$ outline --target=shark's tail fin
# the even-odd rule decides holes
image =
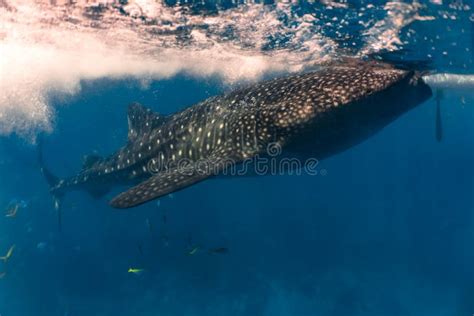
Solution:
[[[6,255],[1,257],[0,256],[0,260],[5,262],[6,264],[7,262],[12,255],[13,253],[14,248],[15,250],[15,245],[12,245],[9,249]]]
[[[50,192],[52,196],[53,200],[54,207],[57,212],[58,220],[58,226],[60,232],[62,229],[62,218],[61,201],[64,194],[51,190],[56,186],[57,186],[60,181],[60,179],[51,172],[46,166],[44,162],[43,155],[43,144],[41,136],[38,140],[38,161],[40,166],[40,170],[42,174],[46,180],[50,188]]]
[[[39,140],[38,143],[38,159],[40,166],[40,170],[43,175],[48,183],[49,187],[53,187],[59,183],[59,178],[52,173],[45,165],[43,155],[43,145],[41,140]]]

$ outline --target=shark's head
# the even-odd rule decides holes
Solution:
[[[300,89],[305,99],[311,96],[314,116],[306,132],[311,137],[314,144],[314,152],[322,158],[346,149],[368,138],[406,112],[430,98],[432,94],[431,88],[423,81],[420,72],[398,68],[388,64],[372,62],[361,62],[359,63],[329,67],[318,74],[308,77],[305,83],[307,89]]]
[[[353,112],[353,119],[364,121],[363,117],[367,117],[367,123],[378,125],[373,120],[382,122],[386,120],[392,121],[407,111],[422,103],[431,97],[432,93],[430,88],[423,80],[419,71],[398,68],[390,64],[375,62],[358,62],[333,68],[318,80],[322,83],[324,110],[318,104],[314,104],[322,114],[343,115],[349,112]]]
[[[407,70],[392,69],[382,71],[382,76],[385,71],[389,77],[392,74],[398,74],[384,84],[384,86],[364,96],[353,102],[347,104],[346,110],[362,123],[372,126],[373,129],[382,128],[399,117],[406,112],[421,104],[427,100],[432,96],[432,90],[423,80],[420,72]]]

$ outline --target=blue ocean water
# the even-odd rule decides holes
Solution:
[[[133,209],[117,210],[108,206],[107,201],[122,189],[117,188],[104,199],[95,199],[83,191],[70,193],[64,198],[61,228],[37,160],[37,147],[23,137],[13,134],[0,137],[0,208],[8,209],[9,204],[24,201],[14,217],[0,216],[0,256],[15,244],[11,258],[0,264],[0,272],[7,272],[0,280],[0,315],[60,315],[262,315],[266,316],[353,315],[474,315],[474,118],[474,94],[468,90],[446,89],[441,103],[444,135],[442,143],[435,140],[435,100],[431,99],[403,116],[380,132],[356,147],[320,162],[324,174],[267,176],[209,180],[169,196]],[[179,73],[166,79],[154,80],[144,87],[134,79],[100,79],[81,82],[81,91],[72,97],[53,96],[54,130],[44,137],[44,157],[49,167],[59,176],[69,176],[81,169],[82,155],[94,152],[106,156],[124,144],[127,136],[126,105],[136,101],[162,113],[171,113],[229,89],[218,76],[205,78]],[[444,62],[441,55],[435,65],[439,72],[458,71],[458,66]],[[461,55],[461,61],[471,58],[464,48],[472,44],[465,42],[463,46],[449,47],[449,53]],[[208,248],[227,247],[229,252],[208,254]],[[143,269],[142,273],[127,273],[130,267]],[[473,73],[472,63],[462,72]],[[468,30],[473,23],[464,19],[465,26]]]

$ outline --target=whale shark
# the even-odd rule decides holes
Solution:
[[[351,148],[372,136],[406,112],[432,97],[432,90],[424,81],[422,71],[382,61],[370,60],[346,60],[323,65],[317,70],[270,79],[217,96],[212,97],[176,113],[168,115],[158,113],[137,103],[128,106],[128,139],[125,145],[109,157],[90,155],[84,159],[83,169],[70,178],[59,179],[46,168],[40,155],[42,171],[48,182],[57,207],[63,195],[70,190],[85,190],[98,198],[104,196],[116,185],[130,185],[129,189],[115,196],[109,203],[114,208],[130,208],[164,196],[220,174],[229,166],[228,161],[238,164],[258,155],[268,155],[268,146],[275,143],[285,156],[326,158]]]

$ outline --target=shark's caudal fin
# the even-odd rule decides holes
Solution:
[[[41,137],[38,141],[38,161],[40,166],[40,170],[43,175],[48,183],[50,187],[53,187],[59,183],[59,178],[57,177],[49,171],[46,167],[44,163],[43,152],[43,143]]]
[[[51,189],[55,187],[61,180],[51,172],[46,166],[44,162],[43,155],[43,142],[41,136],[38,140],[38,161],[40,166],[40,170],[42,174],[46,180],[50,188]],[[54,207],[57,212],[58,220],[58,226],[60,232],[62,229],[62,215],[61,202],[63,194],[55,192],[50,190],[53,199],[53,203]]]

